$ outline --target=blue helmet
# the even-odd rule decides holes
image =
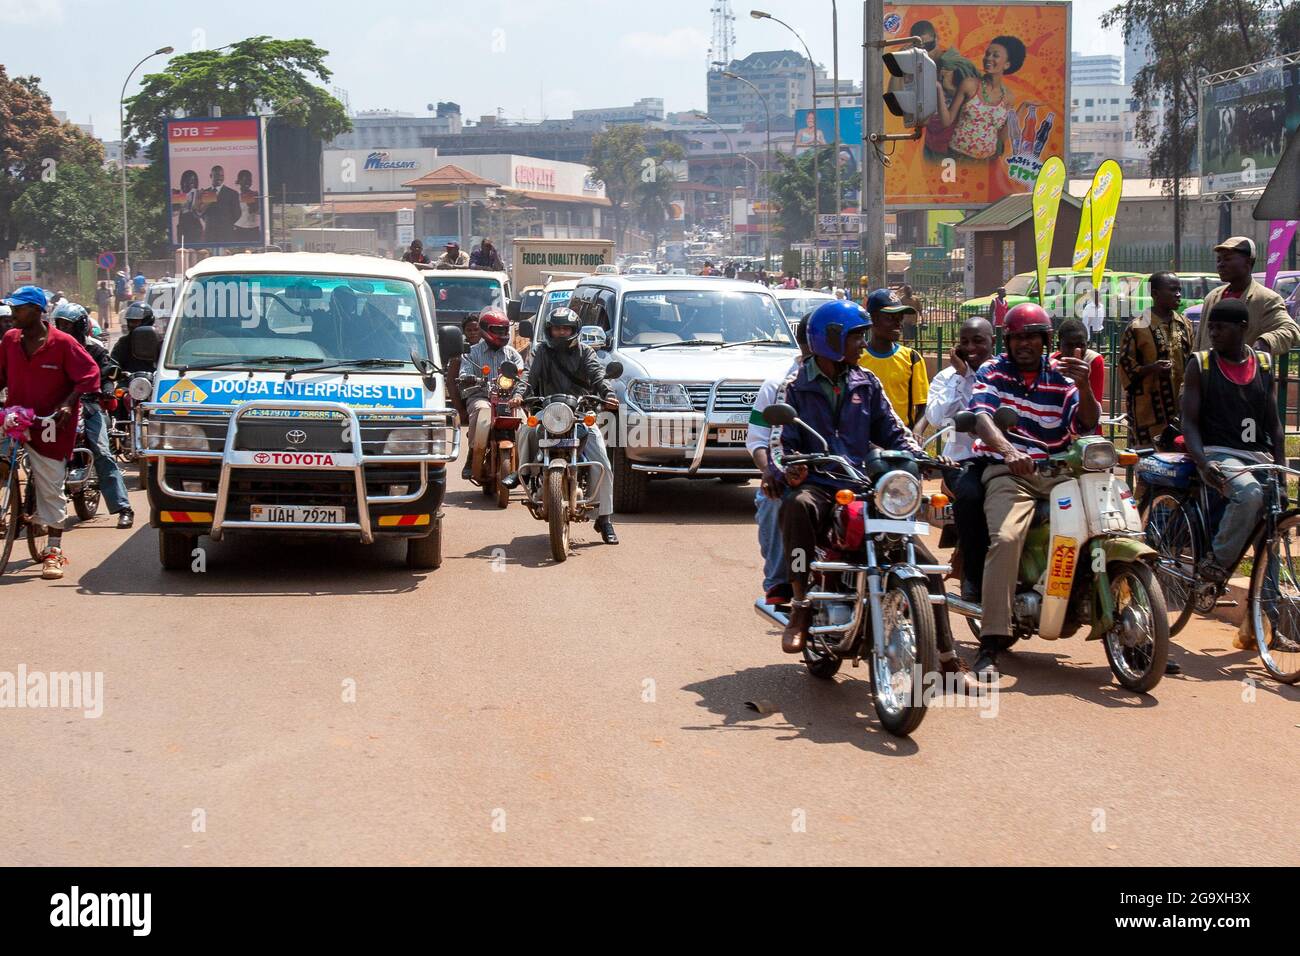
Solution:
[[[814,311],[809,318],[807,331],[809,347],[814,354],[832,361],[841,362],[845,360],[845,343],[850,333],[871,327],[871,320],[867,312],[857,303],[850,300],[827,301]]]

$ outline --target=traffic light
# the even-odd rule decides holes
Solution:
[[[923,126],[929,118],[938,112],[937,68],[924,49],[912,48],[882,54],[884,65],[893,77],[901,78],[901,84],[890,83],[891,89],[884,94],[884,102],[892,114],[903,118],[905,127],[916,128]]]

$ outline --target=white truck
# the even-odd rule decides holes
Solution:
[[[549,278],[594,274],[599,266],[614,264],[614,241],[599,239],[567,239],[517,238],[512,241],[513,257],[512,281],[516,289],[537,285],[545,285]]]

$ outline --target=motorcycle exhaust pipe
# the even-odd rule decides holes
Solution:
[[[981,605],[964,600],[952,593],[947,593],[945,597],[948,610],[968,618],[982,618],[983,614]]]

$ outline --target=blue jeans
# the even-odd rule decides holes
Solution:
[[[766,594],[778,585],[789,584],[779,518],[781,499],[769,499],[759,487],[755,500],[759,542],[764,564],[763,588]]]
[[[116,514],[131,507],[128,496],[123,475],[109,448],[105,413],[97,404],[82,403],[82,413],[85,417],[85,428],[87,441],[94,454],[94,465],[99,481],[99,485],[110,514]]]
[[[1223,493],[1226,500],[1226,507],[1213,540],[1213,550],[1216,563],[1231,570],[1243,556],[1243,551],[1256,531],[1260,515],[1264,506],[1265,490],[1260,481],[1250,472],[1240,470],[1243,466],[1256,463],[1244,457],[1238,458],[1225,453],[1211,452],[1206,457],[1211,462],[1221,463],[1229,479]]]

